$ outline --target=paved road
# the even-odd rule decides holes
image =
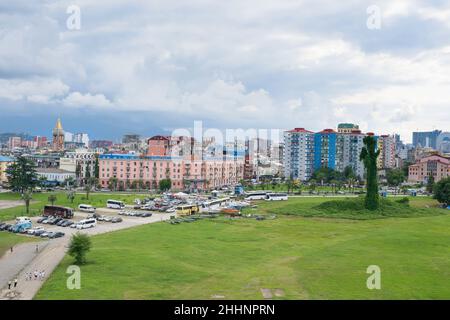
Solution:
[[[37,271],[45,271],[45,281],[63,258],[66,252],[69,241],[72,234],[77,232],[76,229],[51,226],[45,226],[49,231],[64,231],[66,235],[62,238],[47,240],[45,247],[41,247],[39,253],[30,254],[30,248],[25,246],[23,249],[17,245],[18,250],[15,254],[4,255],[0,260],[0,270],[7,282],[0,282],[3,288],[0,294],[0,300],[5,299],[10,299],[31,300],[39,290],[44,281],[36,280],[26,280],[26,273]],[[83,230],[82,232],[92,235],[105,233],[137,226],[166,220],[170,218],[170,214],[163,213],[161,214],[154,214],[150,217],[145,218],[139,217],[123,217],[123,222],[114,224],[109,222],[98,222],[97,226],[93,228]],[[13,280],[18,278],[18,286],[9,291],[5,286],[9,280]],[[78,219],[83,218],[82,215],[77,214]],[[33,218],[34,222],[37,218]]]

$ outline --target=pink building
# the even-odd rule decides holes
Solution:
[[[144,188],[151,189],[157,189],[161,180],[166,179],[170,179],[172,183],[172,190],[200,190],[211,189],[223,186],[236,184],[243,178],[244,164],[244,159],[226,160],[198,160],[180,157],[178,158],[173,158],[166,156],[139,156],[127,154],[107,154],[99,156],[100,182],[102,187],[111,187],[110,183],[113,177],[117,179],[116,189],[127,189],[134,185],[139,184]]]
[[[444,157],[437,154],[424,157],[414,164],[409,166],[408,182],[426,182],[429,176],[432,175],[435,182],[437,182],[444,178],[450,177],[450,158]]]

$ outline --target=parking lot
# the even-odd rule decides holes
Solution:
[[[36,221],[42,217],[30,217],[33,228],[42,227],[47,231],[54,232],[64,232],[63,237],[53,239],[37,237],[25,234],[23,236],[36,238],[41,243],[39,252],[35,255],[33,254],[27,262],[25,266],[21,265],[19,271],[17,268],[18,260],[23,260],[23,256],[20,256],[18,252],[6,255],[0,259],[0,269],[8,273],[4,275],[3,279],[12,279],[17,277],[19,281],[17,288],[12,292],[5,289],[6,283],[0,283],[0,288],[4,289],[0,292],[0,299],[22,299],[27,300],[32,299],[42,285],[43,281],[25,281],[27,273],[33,272],[36,270],[45,270],[46,275],[50,275],[53,270],[63,258],[67,250],[71,235],[77,232],[93,235],[105,233],[170,219],[170,213],[153,213],[148,217],[129,216],[121,215],[123,221],[119,223],[115,223],[103,221],[97,221],[96,226],[88,229],[79,229],[39,223]],[[98,209],[97,213],[104,216],[115,217],[119,216],[119,210],[107,209]],[[87,218],[89,214],[76,211],[72,220],[78,222]],[[15,223],[11,220],[10,223]]]

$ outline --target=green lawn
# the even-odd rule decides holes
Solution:
[[[450,217],[444,209],[425,208],[436,204],[432,199],[418,198],[411,201],[411,207],[431,211],[430,215],[421,217],[362,220],[319,218],[309,218],[296,215],[278,215],[277,219],[258,221],[251,219],[230,220],[223,218],[171,225],[166,223],[158,223],[92,237],[93,249],[88,255],[88,264],[81,267],[81,290],[66,290],[66,269],[73,261],[71,257],[66,257],[37,295],[36,299],[210,299],[215,296],[227,299],[262,299],[261,288],[280,289],[285,293],[280,299],[450,299]],[[325,200],[321,198],[302,198],[284,202],[260,203],[260,212],[276,212],[287,206],[315,207]],[[381,290],[368,290],[366,286],[367,277],[366,270],[369,265],[378,265],[381,269]]]
[[[85,193],[77,193],[72,204],[67,198],[66,193],[62,192],[57,192],[55,193],[33,193],[33,202],[30,206],[30,212],[29,216],[39,215],[42,211],[44,205],[49,204],[48,200],[49,194],[54,194],[58,197],[55,205],[67,206],[68,207],[77,208],[80,203],[93,205],[95,207],[105,207],[107,199],[121,200],[128,204],[132,204],[135,198],[144,198],[145,196],[141,194],[137,195],[121,194],[110,195],[112,194],[90,193],[88,201]],[[22,216],[26,215],[26,210],[24,205],[23,205],[12,208],[4,209],[0,210],[0,221],[10,220],[15,218],[17,216]],[[16,193],[0,193],[0,200],[21,200],[20,195]]]
[[[14,234],[8,232],[0,231],[0,257],[8,250],[13,246],[25,242],[36,240],[36,239],[31,238]]]
[[[329,198],[323,197],[292,197],[287,201],[257,201],[257,209],[245,209],[243,213],[276,214],[291,215],[307,217],[324,217],[341,218],[361,220],[391,217],[413,217],[437,215],[446,213],[446,211],[438,208],[438,202],[428,197],[408,197],[410,204],[404,204],[398,203],[403,197],[391,197],[387,199],[380,199],[381,206],[379,210],[373,211],[365,210],[363,197],[350,197],[352,198],[338,197]]]

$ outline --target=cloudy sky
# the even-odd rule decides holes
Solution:
[[[13,131],[49,135],[58,115],[62,118],[65,129],[72,132],[85,131],[95,138],[117,138],[131,132],[148,135],[181,127],[192,127],[194,120],[203,120],[204,127],[227,128],[281,128],[304,127],[313,130],[334,127],[340,122],[356,122],[365,131],[381,133],[400,133],[405,141],[410,141],[412,130],[450,129],[450,1],[378,0],[367,1],[281,0],[211,1],[199,0],[178,1],[164,0],[147,1],[129,0],[0,0],[0,133]],[[71,5],[78,5],[81,13],[80,30],[69,30],[67,21],[71,16],[66,9]],[[367,22],[373,22],[371,4],[380,9],[381,28],[368,28]]]

